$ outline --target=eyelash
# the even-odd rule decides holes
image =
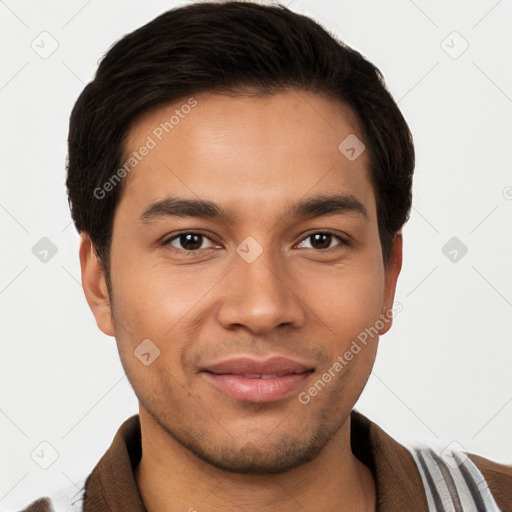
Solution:
[[[171,242],[185,235],[199,235],[205,238],[211,242],[216,243],[207,235],[199,231],[185,231],[173,236],[162,243],[163,247],[170,247],[176,252],[180,254],[184,254],[187,256],[196,256],[200,253],[205,251],[212,250],[211,248],[204,249],[200,249],[193,251],[184,249],[180,250],[172,246],[171,246]],[[343,238],[338,234],[330,230],[323,230],[310,233],[300,240],[299,244],[316,234],[330,235],[337,239],[342,243],[338,244],[348,246],[351,244],[347,240]],[[325,249],[311,249],[320,252],[325,252],[336,248],[336,246]]]

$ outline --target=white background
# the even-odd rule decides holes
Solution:
[[[488,1],[315,1],[287,0],[290,8],[310,15],[375,63],[381,70],[413,133],[417,152],[413,214],[404,231],[405,257],[396,299],[404,305],[391,332],[382,337],[374,371],[356,407],[401,442],[415,441],[441,447],[455,441],[470,451],[501,462],[512,463],[512,271],[512,114],[512,1]],[[7,0],[0,3],[0,49],[1,155],[0,216],[2,231],[0,291],[2,323],[0,435],[3,443],[0,469],[0,510],[11,510],[89,473],[107,448],[122,421],[137,412],[137,402],[120,365],[114,340],[99,332],[79,286],[78,236],[70,220],[64,183],[68,116],[85,83],[91,80],[100,58],[114,41],[178,3],[170,1],[37,1]],[[59,458],[45,471],[29,455],[44,440],[57,450]],[[469,248],[466,255],[452,263],[441,249],[455,235]],[[41,237],[48,237],[59,251],[44,264],[31,251]],[[30,46],[41,42],[45,30],[58,42],[57,50],[44,60]],[[470,47],[454,59],[466,42]]]

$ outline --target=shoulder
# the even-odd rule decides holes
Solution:
[[[418,467],[427,496],[427,500],[432,510],[443,509],[437,507],[448,506],[449,510],[452,503],[459,505],[461,510],[476,511],[491,511],[512,510],[512,466],[497,463],[477,455],[465,452],[458,446],[450,446],[441,451],[431,447],[421,446],[408,447]]]
[[[25,508],[22,509],[21,512],[53,512],[50,498],[44,497],[46,498],[41,498],[36,500],[31,503]]]
[[[20,512],[82,512],[85,492],[85,480],[82,480],[78,485],[74,485],[70,487],[63,488],[48,496],[37,499],[21,510]]]
[[[474,454],[469,454],[470,459],[478,468],[485,479],[493,496],[504,511],[508,510],[512,510],[512,465],[504,465]]]

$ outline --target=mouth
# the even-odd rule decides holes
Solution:
[[[219,391],[232,398],[242,401],[258,403],[269,402],[285,399],[303,386],[305,382],[314,371],[314,366],[282,357],[275,357],[262,361],[247,357],[234,358],[204,367],[201,372],[205,379]]]

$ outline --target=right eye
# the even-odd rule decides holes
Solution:
[[[165,246],[170,246],[182,253],[189,253],[194,256],[199,251],[212,248],[215,245],[211,239],[202,233],[192,232],[183,232],[168,239],[162,244]],[[211,245],[208,247],[203,247],[203,245],[207,240]]]

